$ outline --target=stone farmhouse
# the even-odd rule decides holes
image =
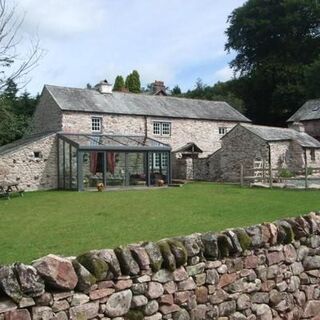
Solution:
[[[320,99],[313,99],[315,100],[310,100],[304,103],[302,107],[295,112],[287,121],[289,125],[289,127],[295,122],[299,122],[303,123],[306,132],[312,136],[320,141]]]
[[[208,170],[207,174],[210,180],[239,181],[240,177],[240,164],[244,165],[244,170],[252,170],[254,167],[254,163],[264,163],[265,168],[269,167],[277,169],[287,169],[294,173],[300,171],[306,166],[312,168],[320,168],[320,142],[305,132],[303,124],[297,123],[292,124],[291,128],[283,128],[263,126],[242,123],[236,126],[221,138],[222,146],[219,150],[209,157],[207,162]]]
[[[32,134],[25,138],[0,148],[0,180],[18,181],[24,190],[51,189],[67,189],[82,190],[93,187],[100,183],[110,186],[152,185],[170,183],[175,169],[171,167],[172,157],[178,154],[171,151],[179,150],[192,142],[201,150],[200,157],[204,158],[221,148],[220,138],[240,123],[247,123],[251,121],[225,102],[219,102],[189,99],[166,96],[164,90],[157,90],[158,95],[133,94],[120,92],[112,92],[111,86],[103,80],[93,89],[82,89],[45,85],[33,119]]]

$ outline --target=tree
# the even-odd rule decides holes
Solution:
[[[171,94],[174,96],[179,96],[183,93],[182,92],[179,86],[177,85],[172,89]]]
[[[17,87],[14,81],[10,80],[0,96],[0,145],[6,144],[23,137],[28,131],[30,127],[30,123],[36,106],[39,100],[39,95],[36,97],[31,97],[29,93],[25,91],[22,95],[18,96],[17,95],[18,92]]]
[[[123,90],[125,87],[125,85],[123,77],[120,75],[118,75],[115,79],[114,85],[113,87],[113,91],[123,91]]]
[[[258,123],[271,124],[284,124],[286,119],[303,103],[308,96],[305,87],[305,67],[313,63],[320,53],[320,7],[316,0],[248,0],[244,5],[234,10],[229,18],[230,25],[226,32],[228,39],[225,50],[236,50],[236,57],[231,61],[231,65],[240,75],[235,86],[238,95],[244,102],[248,110],[247,116]]]
[[[237,96],[235,88],[234,79],[223,83],[219,82],[212,86],[209,86],[203,83],[201,79],[197,79],[194,90],[189,90],[182,96],[189,98],[209,100],[216,101],[224,101],[231,105],[234,108],[243,113],[245,112],[245,107],[243,101]]]
[[[141,86],[140,77],[138,71],[134,70],[133,70],[131,74],[128,75],[125,82],[125,87],[130,91],[128,92],[136,93],[140,93],[141,91]]]
[[[34,39],[30,41],[30,47],[29,52],[20,52],[20,45],[22,41],[22,37],[19,37],[19,32],[23,22],[23,18],[17,16],[14,4],[8,5],[7,0],[0,0],[0,75],[0,92],[4,89],[10,81],[14,81],[17,85],[18,82],[24,83],[27,81],[26,77],[29,73],[37,64],[43,53],[39,46],[39,39]]]
[[[320,98],[320,56],[311,64],[306,66],[304,74],[305,78],[305,85],[306,91],[308,98],[312,99],[315,98]]]

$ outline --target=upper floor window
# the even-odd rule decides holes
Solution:
[[[219,135],[225,135],[229,130],[229,128],[225,127],[219,127],[218,132],[219,130]]]
[[[171,123],[169,122],[164,122],[157,121],[153,122],[153,133],[154,135],[163,136],[170,136],[171,134]]]
[[[94,132],[101,133],[102,131],[102,118],[100,117],[92,117],[91,120],[91,131]]]

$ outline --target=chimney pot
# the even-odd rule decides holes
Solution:
[[[153,92],[151,92],[155,95],[160,94],[166,94],[166,88],[163,81],[161,81],[155,80],[152,86],[152,88]]]
[[[99,82],[95,87],[95,89],[99,91],[102,94],[112,94],[112,88],[113,88],[112,84],[109,84],[107,80],[103,80]]]

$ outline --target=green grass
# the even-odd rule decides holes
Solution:
[[[87,250],[102,248],[112,248],[119,245],[144,240],[157,240],[164,237],[187,234],[212,230],[216,231],[231,227],[244,226],[267,221],[272,221],[282,217],[294,216],[314,210],[320,210],[320,191],[310,191],[274,190],[241,188],[237,186],[206,183],[195,183],[186,185],[182,188],[174,188],[138,191],[104,192],[85,192],[81,193],[56,191],[27,193],[21,198],[14,198],[10,201],[0,200],[0,264],[16,261],[29,262],[33,259],[49,253],[54,253],[66,255],[76,255]]]

